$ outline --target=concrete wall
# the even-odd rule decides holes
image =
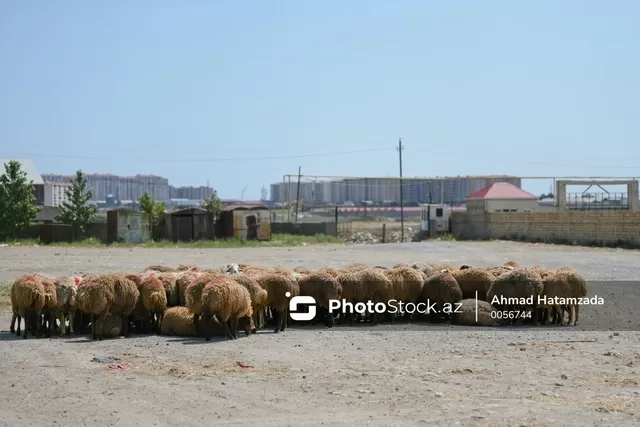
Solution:
[[[452,233],[458,238],[471,239],[484,238],[512,239],[533,241],[568,242],[576,244],[605,244],[609,245],[622,244],[640,245],[640,211],[583,211],[569,212],[565,211],[549,212],[539,212],[489,213],[468,211],[452,213]]]
[[[273,234],[284,234],[305,235],[310,236],[320,234],[336,236],[337,234],[337,225],[335,222],[313,223],[307,223],[275,222],[271,224],[271,230]]]
[[[120,241],[128,243],[141,243],[150,240],[151,235],[150,218],[148,214],[144,213],[126,211],[118,211],[117,228],[117,241]]]

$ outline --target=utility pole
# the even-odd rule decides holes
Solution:
[[[301,166],[299,166],[298,176],[297,183],[296,207],[295,210],[295,221],[297,224],[298,220],[298,216],[300,197],[300,190],[301,170]]]
[[[401,228],[401,240],[404,244],[404,205],[403,200],[404,196],[403,191],[402,165],[402,152],[403,150],[402,141],[400,137],[397,149],[399,153],[399,158],[400,190],[400,206]]]

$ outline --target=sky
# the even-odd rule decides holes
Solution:
[[[232,198],[259,199],[261,188],[299,170],[306,176],[399,176],[397,144],[402,137],[404,177],[502,174],[525,176],[640,176],[640,83],[640,2],[634,0],[440,1],[415,0],[227,1],[112,0],[108,2],[3,0],[0,5],[0,157],[31,157],[41,173],[71,173],[154,174],[166,177],[173,186],[210,184],[224,198]],[[537,194],[548,191],[549,180],[524,186]]]

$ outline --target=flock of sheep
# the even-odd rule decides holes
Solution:
[[[123,272],[69,277],[52,277],[41,274],[26,275],[15,280],[11,290],[12,317],[10,332],[21,335],[21,320],[25,320],[21,336],[50,336],[57,331],[60,335],[81,333],[90,326],[93,339],[128,336],[131,326],[138,333],[158,332],[165,335],[200,336],[208,340],[215,334],[237,339],[239,329],[248,335],[271,324],[275,333],[282,331],[292,322],[289,315],[289,302],[293,296],[310,296],[315,299],[317,308],[316,320],[322,320],[330,328],[337,317],[339,323],[368,322],[373,325],[381,321],[395,321],[401,318],[411,321],[427,320],[433,322],[450,321],[455,324],[488,326],[519,323],[548,324],[565,324],[565,313],[569,315],[568,324],[575,325],[578,319],[579,304],[537,304],[538,296],[569,298],[585,297],[588,291],[586,280],[570,267],[554,271],[541,266],[523,268],[512,260],[501,266],[485,268],[468,266],[432,265],[423,263],[399,264],[390,268],[353,263],[340,270],[329,266],[313,272],[303,266],[291,268],[230,264],[218,269],[203,269],[194,265],[177,267],[152,266],[137,274]],[[391,300],[413,305],[427,302],[436,309],[426,315],[410,310],[397,312],[333,313],[328,309],[331,299],[353,303],[386,303]],[[512,309],[524,315],[495,315]],[[505,306],[504,301],[496,303],[496,296],[511,301]]]

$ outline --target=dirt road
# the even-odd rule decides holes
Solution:
[[[276,335],[266,331],[231,342],[147,336],[91,342],[86,337],[19,340],[7,332],[11,313],[4,311],[0,316],[0,376],[0,425],[15,427],[38,425],[173,426],[232,425],[293,426],[337,425],[412,426],[421,425],[518,426],[588,426],[605,425],[628,426],[640,424],[640,334],[636,310],[640,301],[638,252],[498,242],[478,243],[428,242],[407,244],[248,249],[144,249],[0,248],[0,282],[10,281],[18,275],[33,272],[60,274],[122,270],[137,271],[152,264],[194,263],[208,268],[231,262],[291,266],[303,264],[313,268],[359,261],[375,265],[390,265],[403,261],[451,262],[490,266],[512,258],[526,265],[572,266],[591,280],[590,292],[606,299],[603,307],[582,307],[580,326],[505,329],[418,325],[319,328],[297,327]],[[120,358],[120,367],[91,361],[100,355]]]

